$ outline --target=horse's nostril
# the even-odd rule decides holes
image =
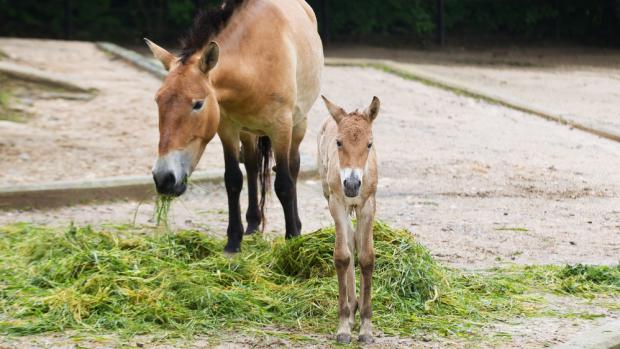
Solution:
[[[164,172],[162,173],[155,173],[153,176],[156,187],[159,192],[165,194],[169,194],[172,190],[176,182],[175,174],[171,172]]]
[[[345,186],[351,188],[359,188],[361,181],[358,179],[351,178],[347,178],[344,182]]]

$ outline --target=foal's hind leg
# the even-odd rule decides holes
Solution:
[[[247,226],[245,233],[246,235],[251,234],[260,230],[259,227],[261,223],[261,214],[258,203],[258,156],[256,142],[256,136],[242,132],[241,137],[244,161],[244,165],[246,169],[246,174],[248,186],[248,206],[246,214]]]

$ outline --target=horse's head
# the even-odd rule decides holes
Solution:
[[[159,130],[160,134],[157,160],[152,171],[157,190],[161,194],[178,196],[184,193],[187,187],[187,180],[196,166],[207,144],[214,136],[218,129],[220,113],[217,100],[209,78],[209,73],[217,63],[219,55],[219,49],[217,44],[213,42],[207,45],[202,55],[197,55],[190,57],[184,62],[171,53],[151,42],[146,40],[149,47],[156,58],[160,60],[169,73],[155,96],[159,111]]]
[[[346,197],[357,197],[362,183],[364,171],[367,163],[368,157],[373,145],[372,123],[376,118],[378,114],[380,103],[378,98],[374,97],[369,107],[362,112],[357,110],[351,113],[347,113],[344,109],[334,104],[323,96],[322,97],[332,117],[336,122],[338,127],[338,133],[336,139],[336,144],[338,149],[340,168],[340,177]]]

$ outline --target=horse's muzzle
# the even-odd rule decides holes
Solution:
[[[167,171],[163,172],[153,172],[153,177],[158,194],[175,196],[177,197],[181,195],[186,191],[187,187],[186,181],[187,181],[186,176],[178,180],[175,175],[172,171]]]

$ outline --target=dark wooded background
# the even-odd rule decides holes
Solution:
[[[324,41],[378,44],[389,46],[421,46],[443,42],[461,44],[484,42],[505,42],[506,38],[525,43],[557,41],[591,45],[620,46],[620,0],[308,0],[318,15]],[[87,40],[110,40],[128,44],[141,42],[141,38],[147,36],[159,42],[173,43],[190,24],[197,7],[216,4],[221,0],[99,0],[95,1],[73,0],[0,0],[0,36],[60,38]]]

